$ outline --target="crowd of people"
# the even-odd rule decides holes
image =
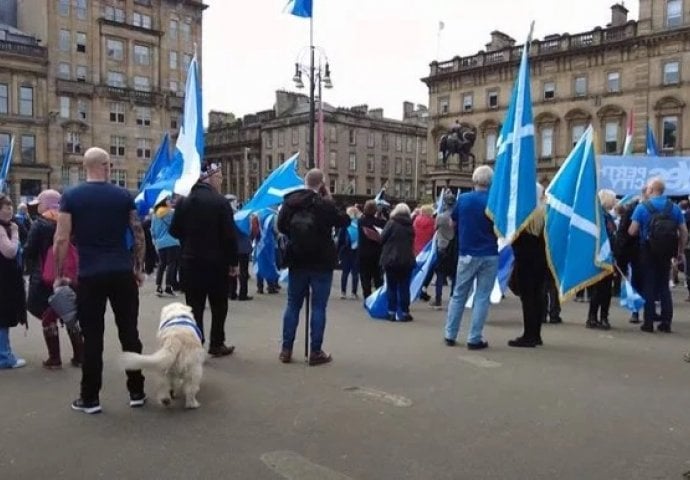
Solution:
[[[329,364],[333,357],[323,350],[328,304],[335,268],[341,267],[340,299],[359,299],[360,282],[364,300],[385,283],[389,321],[412,322],[410,288],[417,257],[431,241],[435,242],[436,262],[424,279],[420,299],[436,310],[441,310],[443,289],[450,282],[450,296],[443,335],[446,346],[456,346],[468,297],[473,296],[470,324],[465,343],[471,351],[489,347],[483,332],[499,267],[499,248],[492,221],[485,212],[494,171],[488,166],[479,166],[472,175],[474,190],[458,195],[448,192],[434,205],[423,205],[413,211],[404,202],[393,206],[373,200],[343,209],[335,203],[318,168],[306,173],[304,188],[288,194],[275,217],[252,218],[250,231],[244,233],[235,223],[236,199],[220,194],[223,178],[220,164],[204,163],[199,180],[185,198],[160,197],[143,225],[129,192],[109,182],[111,165],[107,151],[93,147],[84,154],[85,182],[62,193],[46,189],[32,204],[35,208],[33,220],[23,205],[15,216],[11,198],[0,194],[0,346],[0,368],[18,368],[27,364],[10,347],[9,328],[27,324],[27,312],[40,320],[49,357],[42,364],[49,369],[61,368],[59,334],[62,311],[53,304],[58,291],[67,287],[76,293],[75,309],[78,320],[66,329],[72,348],[71,364],[82,369],[81,391],[71,408],[88,413],[99,413],[106,303],[111,305],[123,351],[142,352],[138,329],[139,289],[156,262],[156,295],[171,298],[182,292],[212,357],[230,356],[236,347],[226,344],[225,329],[229,300],[248,301],[251,256],[262,235],[278,234],[276,262],[288,269],[287,294],[279,361],[291,363],[300,313],[305,304],[310,311],[309,365]],[[674,267],[687,271],[689,203],[676,204],[664,196],[664,181],[652,179],[638,197],[618,201],[613,191],[600,191],[601,216],[617,268],[587,288],[590,303],[585,327],[610,330],[609,311],[616,286],[624,275],[645,300],[641,331],[671,332],[673,309],[670,288]],[[542,344],[541,323],[561,323],[558,288],[548,266],[544,236],[546,208],[544,186],[536,185],[539,206],[512,246],[515,260],[510,287],[521,299],[524,328],[522,335],[508,342],[508,346],[533,348]],[[126,371],[130,407],[141,407],[145,402],[144,377],[140,371]],[[280,292],[278,280],[265,281],[257,274],[257,294]],[[203,314],[208,301],[212,325],[206,337]],[[433,297],[426,291],[435,277]],[[639,312],[633,312],[631,322],[640,322]],[[28,295],[24,275],[28,275]]]

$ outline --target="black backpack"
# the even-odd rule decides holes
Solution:
[[[678,225],[672,214],[673,210],[673,203],[668,200],[662,210],[658,210],[648,201],[644,202],[644,205],[649,212],[651,216],[649,224],[647,240],[652,253],[656,257],[663,260],[669,260],[675,256],[677,252],[679,239],[678,232]]]
[[[302,260],[307,259],[323,247],[322,242],[322,238],[318,233],[318,229],[314,209],[314,202],[305,207],[295,211],[292,216],[289,223],[289,239],[287,247],[287,256],[290,261],[297,259]]]

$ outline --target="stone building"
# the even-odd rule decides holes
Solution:
[[[119,185],[136,190],[165,131],[177,135],[182,109],[186,69],[195,51],[200,55],[202,34],[202,12],[207,6],[199,0],[16,0],[17,27],[39,39],[44,56],[45,91],[35,94],[33,121],[44,128],[45,148],[38,142],[39,154],[36,163],[48,167],[41,178],[42,187],[61,188],[78,182],[84,175],[80,165],[83,152],[91,146],[99,146],[109,151],[113,160],[112,180]],[[23,170],[12,167],[9,178],[16,195],[23,179]],[[20,161],[16,147],[14,162]]]
[[[552,177],[589,124],[594,127],[600,153],[621,154],[629,116],[634,117],[634,152],[645,153],[646,125],[652,126],[662,155],[690,155],[690,119],[685,108],[690,96],[690,0],[639,0],[639,20],[628,20],[628,11],[621,3],[611,6],[611,21],[607,26],[576,34],[554,34],[532,42],[530,49],[532,92],[536,138],[537,164],[542,176]],[[496,140],[507,109],[522,50],[511,37],[495,30],[485,50],[473,55],[454,58],[448,61],[431,63],[429,76],[423,79],[429,88],[430,106],[429,145],[429,178],[436,190],[446,185],[470,188],[471,165],[449,164],[448,169],[440,166],[437,159],[439,138],[456,121],[479,129],[473,151],[479,163],[493,164],[496,156]]]
[[[359,195],[374,195],[386,184],[390,193],[397,198],[416,199],[426,193],[425,183],[427,150],[426,145],[426,107],[404,102],[402,121],[385,118],[382,109],[370,109],[365,105],[348,108],[335,108],[324,103],[324,145],[321,166],[327,176],[327,180],[333,193]],[[278,91],[274,109],[247,116],[233,124],[221,124],[211,119],[206,141],[206,157],[223,161],[229,178],[230,189],[242,199],[248,199],[268,173],[297,152],[302,152],[300,167],[302,174],[306,169],[308,146],[309,100],[305,95]]]

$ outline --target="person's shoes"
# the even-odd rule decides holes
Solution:
[[[607,331],[611,329],[611,326],[608,320],[609,319],[602,319],[599,326],[600,329]]]
[[[540,337],[535,340],[535,344],[538,346],[542,346],[543,345],[543,341],[542,341],[541,337]]]
[[[342,300],[346,300],[347,298],[347,297],[346,293],[342,292],[344,293],[341,293],[340,298]]]
[[[425,302],[430,300],[431,299],[430,295],[426,292],[422,291],[420,295],[420,300],[425,301]]]
[[[594,319],[588,319],[585,324],[586,328],[591,329],[598,329],[600,326],[601,325],[598,320]]]
[[[171,297],[175,297],[177,296],[172,287],[171,286],[167,286],[164,292],[164,294],[167,296]]]
[[[15,362],[11,367],[12,369],[16,369],[21,368],[26,366],[27,364],[26,360],[19,358],[18,357],[15,361]]]
[[[535,340],[527,339],[521,336],[515,339],[508,341],[508,346],[514,347],[527,348],[535,348],[537,344]]]
[[[253,300],[253,297],[249,296],[241,296],[236,299],[239,301],[249,301]]]
[[[387,320],[392,322],[396,322],[396,314],[394,313],[388,313],[387,318]]]
[[[60,359],[48,358],[48,359],[42,362],[43,367],[50,370],[55,370],[60,369],[62,368],[62,364]]]
[[[352,293],[348,298],[348,299],[353,300],[359,300],[359,295],[356,293]]]
[[[291,363],[292,350],[282,349],[279,355],[279,359],[283,364]]]
[[[489,345],[487,341],[480,341],[482,342],[474,343],[467,343],[467,346],[468,350],[480,350],[485,349],[489,347]]]
[[[456,344],[456,340],[448,339],[449,338],[444,338],[445,345],[449,347],[454,347]]]
[[[409,322],[413,321],[413,317],[408,313],[406,313],[402,315],[402,317],[398,319],[398,321],[403,322]]]
[[[641,322],[638,315],[633,314],[629,320],[629,323],[633,324],[637,324],[641,323]]]
[[[659,325],[658,324],[657,331],[667,333],[672,333],[671,327],[669,324],[663,323]]]
[[[654,330],[653,325],[644,324],[640,326],[640,330],[644,332],[650,333],[654,333]]]
[[[157,286],[156,290],[156,294],[158,297],[162,297],[163,295],[163,290],[161,286]]]
[[[429,307],[434,310],[441,310],[442,308],[442,304],[441,300],[434,300],[429,303]]]
[[[213,357],[222,357],[232,355],[235,349],[234,345],[229,347],[223,344],[219,346],[214,347],[210,347],[208,353]]]
[[[72,410],[79,411],[88,414],[97,414],[102,412],[101,406],[98,400],[86,402],[81,397],[72,402],[71,406]]]
[[[559,324],[563,323],[563,321],[560,317],[550,318],[549,323],[552,324]]]
[[[144,392],[140,392],[142,393],[130,394],[129,406],[132,408],[139,408],[144,406],[146,402],[147,398]]]
[[[236,301],[238,298],[236,294],[231,294],[228,296],[229,300],[234,301]]]
[[[315,366],[324,364],[332,362],[332,355],[328,354],[323,351],[315,351],[310,354],[308,362],[309,366]]]
[[[261,288],[257,288],[257,294],[263,295],[264,294],[264,290],[262,286]]]
[[[267,290],[267,293],[270,294],[278,294],[279,292],[279,288],[275,286],[269,286]]]

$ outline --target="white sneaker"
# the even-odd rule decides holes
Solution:
[[[27,363],[24,359],[18,358],[17,357],[15,364],[10,368],[15,369],[25,367]]]
[[[340,297],[341,300],[346,300],[347,298],[346,294],[341,294]]]
[[[351,294],[348,298],[351,300],[357,300],[359,299],[359,295],[357,294]]]

